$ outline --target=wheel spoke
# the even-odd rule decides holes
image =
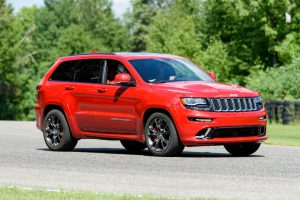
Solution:
[[[53,115],[50,119],[50,124],[54,130],[55,127],[56,129],[55,118]]]
[[[155,120],[154,121],[157,128],[161,129],[162,121],[162,119],[160,118],[155,118]]]
[[[159,150],[159,143],[157,142],[159,142],[158,138],[155,142],[154,146],[156,150]]]
[[[45,130],[47,134],[49,134],[54,130],[52,129],[48,126],[48,128],[47,126]]]
[[[149,129],[150,131],[148,131],[148,133],[149,135],[157,135],[157,130],[153,126],[149,126]],[[151,131],[151,132],[150,131]]]
[[[164,146],[164,141],[163,140],[165,139],[161,139],[160,141],[163,149],[165,149],[166,146]]]
[[[154,147],[155,146],[156,140],[152,140],[150,137],[150,146]]]
[[[162,142],[166,144],[166,147],[168,145],[169,141],[170,140],[167,140],[164,138],[163,137]]]
[[[62,139],[64,134],[63,132],[60,132],[58,133],[59,139]]]
[[[46,140],[48,143],[48,144],[56,146],[57,145],[62,141],[64,133],[63,130],[62,122],[61,121],[56,115],[51,115],[47,120],[45,131],[45,134]]]
[[[58,145],[58,142],[57,137],[53,137],[54,145]]]

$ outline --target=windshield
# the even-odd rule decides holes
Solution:
[[[208,74],[203,71],[197,66],[191,62],[187,60],[179,58],[152,58],[150,59],[142,59],[130,60],[130,62],[145,82],[150,83],[160,83],[180,81],[206,81],[215,82]]]

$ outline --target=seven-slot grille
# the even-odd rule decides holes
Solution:
[[[208,100],[210,104],[212,107],[213,111],[220,112],[235,112],[248,111],[252,111],[257,110],[257,106],[255,100],[255,98],[209,98]]]

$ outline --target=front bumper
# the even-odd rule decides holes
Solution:
[[[268,137],[266,133],[266,126],[267,122],[266,117],[266,113],[264,109],[258,111],[240,112],[216,112],[200,111],[187,109],[181,105],[174,105],[175,114],[173,117],[178,133],[182,143],[187,146],[212,145],[220,145],[228,143],[253,142],[261,142],[267,139]],[[208,129],[215,130],[226,129],[227,132],[224,136],[223,133],[219,133],[215,136],[213,132],[211,137],[201,137],[201,130],[203,135]],[[247,130],[252,127],[257,127],[258,132],[256,134],[250,133],[252,134],[247,133],[243,134],[243,129]],[[233,130],[239,129],[239,131],[232,135],[228,134],[228,130],[231,128]],[[211,119],[211,122],[203,121],[196,121],[190,119]],[[265,130],[262,135],[260,128]]]

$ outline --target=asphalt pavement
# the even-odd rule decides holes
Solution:
[[[0,186],[13,186],[29,188],[42,188],[52,190],[59,189],[81,191],[90,191],[119,194],[148,195],[189,198],[194,197],[213,197],[223,199],[277,199],[300,200],[300,147],[290,147],[271,145],[263,145],[256,153],[249,157],[232,157],[220,146],[186,148],[180,157],[153,157],[146,150],[140,154],[130,154],[120,145],[119,141],[93,140],[81,140],[73,152],[55,152],[49,151],[43,141],[42,134],[35,126],[35,122],[24,122],[0,121]]]

